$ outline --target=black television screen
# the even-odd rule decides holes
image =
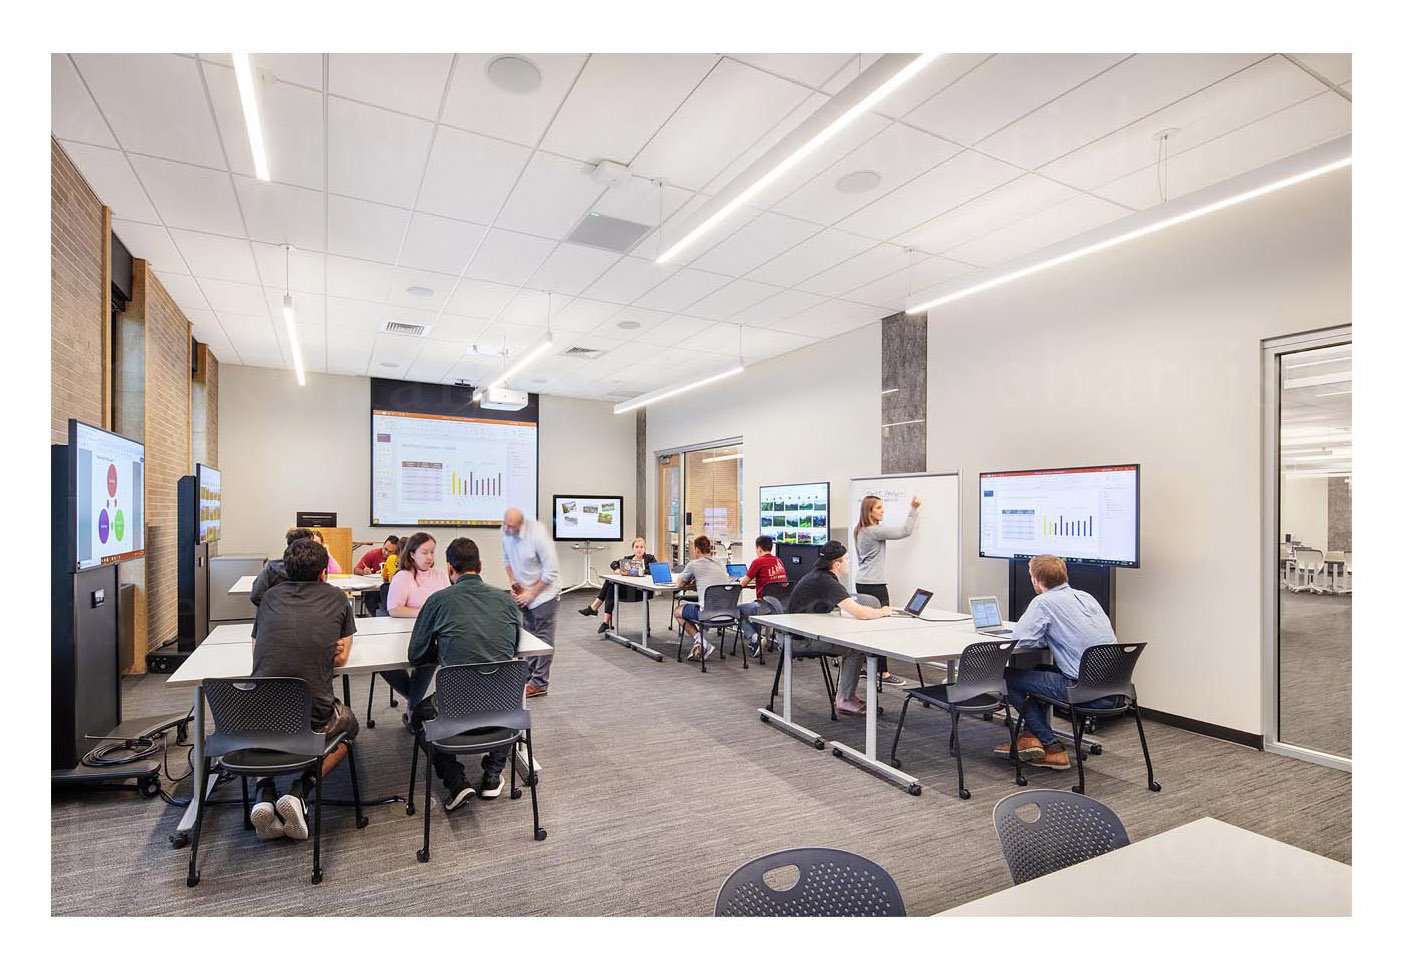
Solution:
[[[1140,567],[1139,498],[1140,467],[1137,463],[1101,466],[1002,472],[981,472],[979,481],[980,535],[979,556],[998,558],[1028,558],[1041,554],[1053,554],[1071,562],[1133,568]]]
[[[68,430],[68,493],[70,497],[69,522],[73,529],[70,561],[75,572],[144,556],[145,547],[144,494],[144,444],[74,420],[70,420]]]

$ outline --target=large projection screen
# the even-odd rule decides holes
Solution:
[[[520,507],[528,518],[536,518],[538,482],[538,407],[536,394],[530,395],[528,407],[518,411],[495,411],[474,405],[466,388],[372,379],[371,446],[371,525],[381,527],[497,527],[508,507]]]

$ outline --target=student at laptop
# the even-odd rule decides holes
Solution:
[[[740,584],[745,587],[754,585],[756,592],[756,601],[740,605],[740,630],[752,656],[758,655],[759,646],[758,635],[748,619],[761,610],[766,585],[776,582],[786,582],[787,576],[783,563],[773,554],[774,542],[772,537],[761,535],[755,542],[756,554]]]
[[[847,550],[841,542],[831,540],[820,549],[817,563],[813,571],[799,579],[791,591],[788,610],[792,614],[816,613],[821,614],[837,609],[851,617],[864,620],[885,617],[891,614],[890,606],[873,607],[857,602],[843,582],[850,568]],[[849,715],[865,715],[866,704],[856,696],[860,668],[863,663],[863,653],[843,647],[825,645],[820,649],[827,654],[839,656],[842,660],[835,704],[836,712]]]
[[[256,578],[250,594],[251,603],[256,607],[260,605],[263,597],[270,588],[286,579],[284,559],[269,560]],[[295,541],[306,538],[313,538],[314,534],[310,528],[290,528],[285,534],[286,547],[290,548]]]
[[[714,586],[727,584],[732,581],[725,567],[712,557],[713,545],[705,535],[698,535],[693,542],[694,555],[677,577],[678,587],[695,586],[699,601],[683,603],[676,608],[674,616],[681,624],[683,634],[692,636],[694,645],[689,656],[689,661],[700,661],[705,647],[705,657],[710,658],[716,647],[706,642],[699,628],[693,624],[697,620],[708,589]]]
[[[420,610],[409,642],[409,659],[418,669],[439,666],[509,661],[516,653],[522,625],[522,612],[509,592],[487,585],[481,577],[481,556],[476,542],[462,537],[452,540],[446,552],[451,585],[432,594]],[[500,750],[485,754],[481,761],[483,776],[476,789],[468,784],[464,767],[450,754],[435,752],[432,757],[435,770],[446,789],[445,810],[452,811],[476,793],[485,800],[499,797],[503,788],[502,772],[507,763],[507,751]],[[426,698],[417,707],[414,714],[419,721],[434,718],[433,698]]]
[[[612,627],[612,615],[608,608],[617,589],[619,602],[637,603],[643,601],[644,595],[643,590],[622,586],[611,586],[607,584],[599,596],[590,605],[578,610],[581,615],[590,616],[597,615],[601,607],[605,608],[604,618],[596,632],[600,635]],[[641,562],[645,573],[658,560],[646,551],[646,540],[640,536],[633,540],[631,554],[609,564],[613,574],[623,575],[626,571],[626,566],[629,561]]]
[[[1007,696],[1016,711],[1030,694],[1066,700],[1068,683],[1076,680],[1082,655],[1090,646],[1116,643],[1116,636],[1103,609],[1092,595],[1070,588],[1065,561],[1055,555],[1038,555],[1029,561],[1029,573],[1036,596],[1013,628],[1011,637],[1023,644],[1041,645],[1050,649],[1056,668],[1006,669]],[[1036,701],[1027,704],[1023,732],[1017,740],[1018,756],[1025,762],[1059,770],[1070,768],[1069,753],[1051,730],[1047,706]],[[1088,705],[1112,706],[1116,700],[1107,698]],[[995,748],[996,753],[1009,754],[1008,743]]]
[[[885,578],[885,554],[887,541],[908,538],[916,529],[921,502],[918,497],[912,497],[908,514],[902,527],[883,525],[885,513],[884,502],[878,497],[869,494],[861,501],[858,525],[854,527],[854,549],[857,559],[856,592],[871,595],[885,606],[891,605]],[[878,665],[883,684],[903,687],[906,681],[888,672],[886,657],[880,657]]]
[[[333,670],[347,662],[356,625],[350,603],[342,591],[325,583],[328,556],[325,548],[310,537],[294,540],[283,557],[284,578],[265,593],[255,616],[252,675],[259,677],[287,677],[303,679],[310,689],[313,730],[331,735],[342,732],[353,739],[359,730],[355,716],[334,696]],[[306,800],[310,790],[319,780],[314,767],[294,780],[286,794],[278,798],[275,777],[263,777],[258,781],[256,802],[249,815],[258,837],[266,841],[284,836],[307,840]],[[342,746],[324,761],[324,772],[329,772],[345,754]]]

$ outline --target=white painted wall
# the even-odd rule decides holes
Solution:
[[[1280,494],[1280,515],[1282,538],[1286,534],[1291,534],[1293,539],[1313,548],[1328,551],[1328,477],[1300,477],[1288,476],[1283,479]]]
[[[280,554],[285,530],[293,523],[297,509],[338,511],[340,525],[352,527],[354,538],[377,538],[406,529],[370,528],[370,379],[309,373],[307,386],[299,389],[288,371],[227,365],[221,367],[219,430],[225,525],[219,553]],[[633,418],[615,418],[610,403],[545,395],[540,398],[540,465],[539,515],[549,528],[550,498],[556,492],[624,494],[626,522],[633,520],[635,489],[635,431]],[[441,549],[458,534],[473,538],[482,550],[487,580],[502,583],[499,531],[495,528],[433,529]],[[558,546],[564,582],[574,584],[583,570],[581,555],[562,542]]]

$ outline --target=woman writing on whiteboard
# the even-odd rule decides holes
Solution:
[[[590,605],[578,610],[580,614],[587,616],[597,615],[601,607],[605,608],[603,619],[597,630],[597,634],[602,634],[612,627],[613,616],[606,597],[612,599],[615,590],[620,602],[640,602],[644,600],[644,592],[635,588],[620,587],[616,589],[610,589],[606,586],[599,596]],[[612,573],[620,575],[624,574],[630,561],[643,563],[643,572],[647,573],[650,566],[658,560],[646,551],[646,540],[637,536],[632,543],[632,554],[610,563]]]
[[[859,521],[854,530],[854,550],[857,560],[855,587],[856,593],[871,595],[883,606],[890,606],[890,600],[885,578],[886,541],[903,539],[914,533],[918,520],[918,514],[921,502],[917,496],[912,497],[908,514],[902,527],[883,525],[885,511],[882,499],[869,494],[861,501]],[[897,686],[906,685],[905,680],[892,675],[887,669],[886,660],[884,656],[878,661],[882,684]]]

